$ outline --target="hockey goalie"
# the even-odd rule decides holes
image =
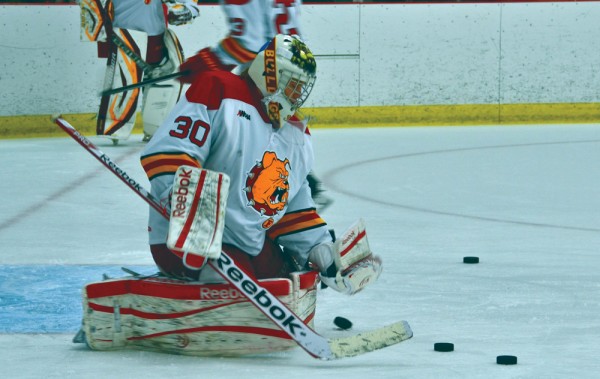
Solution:
[[[344,295],[354,295],[379,278],[383,262],[370,251],[364,222],[360,219],[335,241],[326,223],[316,211],[307,179],[313,160],[311,136],[305,121],[297,118],[297,112],[309,95],[316,79],[316,60],[306,44],[295,36],[278,35],[265,45],[252,62],[240,75],[222,71],[206,72],[197,78],[142,151],[141,162],[151,184],[151,196],[164,205],[165,215],[151,207],[148,224],[150,251],[161,274],[151,277],[128,277],[89,284],[84,289],[83,328],[77,339],[95,350],[134,348],[181,354],[222,356],[266,353],[290,349],[298,345],[275,321],[281,315],[277,309],[257,306],[267,301],[267,292],[277,297],[307,325],[313,326],[319,282]],[[223,254],[231,258],[240,271],[228,273],[226,282],[213,264],[220,265]],[[264,287],[259,291],[250,283],[235,287],[230,282],[240,280],[242,271]]]
[[[180,25],[191,22],[199,13],[197,3],[192,0],[169,1],[153,0],[144,1],[136,0],[82,0],[80,4],[81,10],[81,40],[98,42],[98,56],[107,59],[103,87],[103,91],[138,83],[143,79],[150,79],[167,75],[173,73],[184,60],[183,50],[173,30],[167,28],[167,24]],[[102,95],[97,116],[96,135],[108,137],[116,144],[121,140],[128,139],[133,130],[139,105],[139,99],[143,99],[141,107],[144,135],[144,140],[149,139],[180,97],[182,86],[180,82],[173,79],[156,84],[108,95]]]

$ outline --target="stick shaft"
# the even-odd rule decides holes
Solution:
[[[113,84],[117,61],[118,47],[111,42],[111,38],[114,33],[112,22],[106,10],[103,6],[100,0],[95,0],[96,5],[99,9],[106,34],[107,35],[109,55],[107,59],[105,75],[103,85],[103,91],[109,90]],[[96,126],[96,135],[103,135],[106,121],[110,98],[108,95],[103,95],[100,102]]]
[[[118,93],[127,91],[138,88],[168,80],[182,76],[186,75],[187,71],[182,72],[176,72],[160,77],[150,79],[118,88],[110,89],[103,90],[100,94],[102,96],[109,96]]]

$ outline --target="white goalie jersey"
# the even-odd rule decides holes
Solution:
[[[185,97],[178,103],[143,151],[141,161],[152,185],[152,194],[167,203],[173,183],[174,173],[179,166],[187,165],[224,173],[230,177],[229,193],[226,207],[223,243],[234,245],[250,255],[258,255],[268,232],[270,238],[284,241],[297,255],[298,262],[306,262],[308,252],[313,246],[331,240],[326,224],[316,213],[306,178],[313,164],[313,154],[310,134],[302,128],[287,124],[278,130],[273,128],[264,110],[260,94],[254,86],[249,86],[245,78],[226,72],[207,72],[189,88]],[[168,222],[152,209],[149,220],[150,244],[166,243]]]

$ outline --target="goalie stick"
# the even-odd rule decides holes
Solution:
[[[404,320],[381,328],[347,337],[328,339],[315,332],[276,297],[269,292],[237,266],[230,256],[223,252],[219,258],[208,260],[208,264],[212,267],[263,313],[286,333],[300,346],[312,356],[324,360],[330,360],[355,356],[390,346],[411,338],[413,334],[409,324]],[[53,117],[53,121],[122,181],[133,190],[155,210],[168,219],[169,213],[166,208],[141,185],[131,177],[90,141],[59,115]]]
[[[147,63],[137,54],[132,50],[127,45],[116,33],[112,33],[112,42],[126,54],[129,58],[135,62],[137,66],[141,68],[144,71],[149,71],[153,66]]]
[[[182,72],[175,72],[164,76],[146,80],[136,83],[121,87],[112,89],[108,89],[101,92],[100,93],[101,96],[107,96],[118,93],[127,91],[138,88],[168,80],[182,76],[187,75],[189,71],[184,71]]]
[[[107,59],[105,75],[103,85],[103,90],[111,89],[113,84],[117,62],[118,47],[114,43],[110,43],[111,37],[114,33],[114,31],[111,18],[109,16],[107,11],[103,6],[100,0],[94,0],[100,12],[109,44],[109,55]],[[109,95],[103,95],[101,99],[99,110],[97,118],[96,132],[99,136],[104,134],[105,123],[109,105],[110,97]]]
[[[107,88],[106,85],[100,93],[100,96],[109,96],[114,94],[123,92],[168,80],[182,76],[187,75],[189,71],[185,71],[181,72],[176,72],[159,77],[147,80],[117,88]],[[145,72],[151,70],[153,66],[144,61],[141,57],[132,50],[127,45],[114,31],[112,34],[112,42],[119,48]]]

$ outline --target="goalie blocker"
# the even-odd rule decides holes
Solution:
[[[218,258],[221,252],[226,205],[229,188],[230,178],[225,174],[195,167],[184,165],[178,168],[175,174],[171,197],[171,208],[167,244],[168,248],[181,258],[185,266],[196,271],[203,267],[207,258]]]

